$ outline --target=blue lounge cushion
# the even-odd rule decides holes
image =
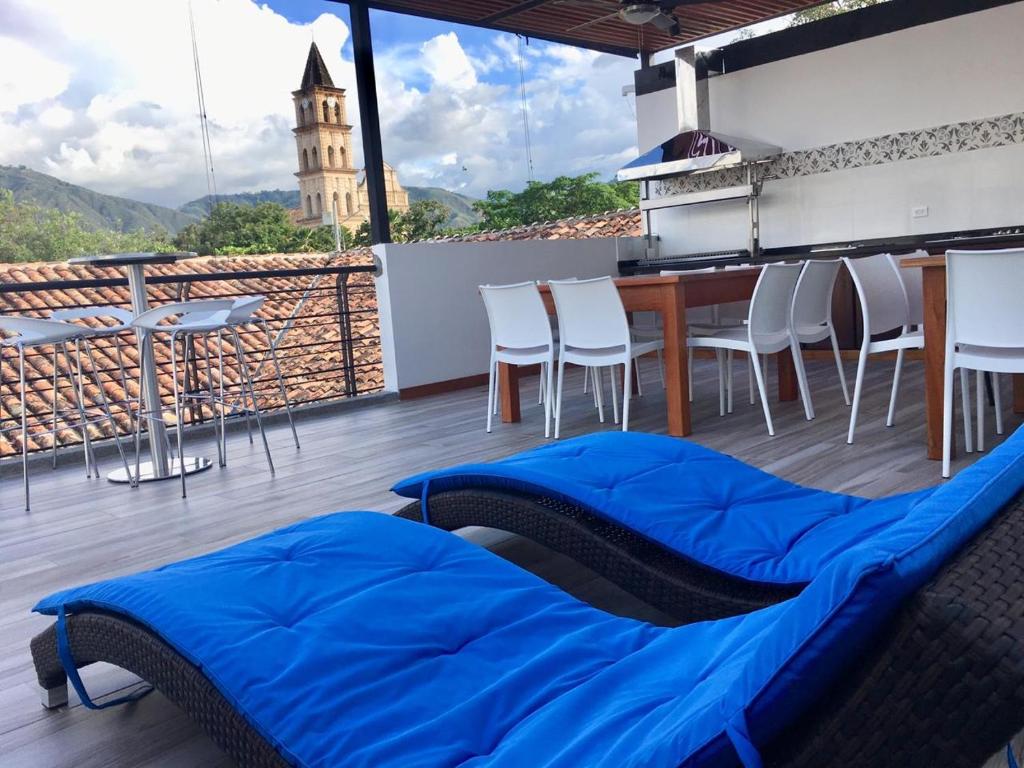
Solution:
[[[468,464],[416,475],[395,484],[393,491],[409,498],[467,487],[520,491],[556,498],[582,506],[657,543],[686,558],[743,580],[776,584],[807,584],[838,554],[894,525],[934,492],[935,487],[876,500],[808,488],[784,480],[730,457],[689,441],[657,435],[616,431],[592,434],[545,446],[490,463]]]
[[[1002,446],[915,506],[903,519],[838,555],[797,597],[752,614],[669,629],[612,616],[588,606],[492,554],[445,532],[376,513],[341,513],[300,523],[212,554],[146,572],[60,592],[41,601],[34,609],[45,614],[99,609],[125,615],[150,628],[200,668],[249,721],[293,764],[377,766],[712,766],[738,753],[746,766],[759,766],[759,749],[818,698],[824,687],[862,648],[892,612],[1024,487],[1024,431],[1019,431]]]

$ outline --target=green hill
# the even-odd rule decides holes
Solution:
[[[441,188],[406,186],[410,202],[429,199],[437,200],[449,208],[452,214],[447,224],[448,227],[464,227],[480,221],[480,216],[472,207],[473,199]],[[229,202],[244,205],[254,205],[267,202],[277,203],[289,209],[296,209],[300,206],[298,190],[281,190],[277,189],[217,196],[217,202]],[[210,209],[210,196],[205,196],[184,204],[177,210],[193,216],[204,217]]]
[[[102,194],[61,180],[25,167],[0,166],[0,188],[12,189],[16,202],[33,202],[40,206],[79,214],[86,226],[96,229],[108,229],[125,232],[140,230],[152,231],[161,228],[173,234],[188,224],[197,220],[197,216],[162,206],[144,203],[125,198]]]

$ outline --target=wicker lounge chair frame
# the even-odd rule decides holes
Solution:
[[[798,594],[807,584],[779,584],[751,581],[732,576],[685,557],[623,526],[599,516],[581,505],[525,492],[467,488],[431,494],[428,500],[428,520],[430,525],[449,531],[471,526],[488,527],[522,536],[572,559],[682,623],[716,619],[745,613],[774,604]],[[423,522],[421,502],[413,502],[402,508],[396,515],[406,519]]]
[[[831,685],[811,709],[763,751],[767,765],[800,768],[901,768],[943,765],[952,768],[977,768],[1024,727],[1024,501],[1018,496],[904,605],[865,653]],[[201,672],[146,628],[117,616],[96,612],[80,612],[67,617],[70,649],[78,666],[102,660],[123,667],[143,678],[186,711],[240,766],[279,766],[287,763],[224,697]],[[38,680],[51,705],[66,699],[66,679],[57,654],[55,630],[53,626],[36,637],[31,644]]]

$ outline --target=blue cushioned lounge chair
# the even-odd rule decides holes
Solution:
[[[490,527],[521,535],[574,559],[682,622],[725,617],[771,605],[797,594],[840,553],[896,524],[932,495],[936,488],[874,500],[802,487],[690,441],[650,434],[613,432],[593,434],[545,446],[490,463],[470,464],[419,474],[397,483],[393,491],[417,500],[398,512],[399,516],[449,530],[470,526]]]
[[[606,615],[479,547],[438,530],[376,513],[342,513],[303,522],[206,556],[50,595],[35,607],[58,621],[31,643],[37,674],[51,704],[60,703],[66,673],[87,702],[76,668],[101,659],[134,671],[182,706],[241,764],[323,766],[547,766],[843,766],[962,766],[976,768],[1024,725],[1024,503],[1024,432],[912,507],[906,515],[834,556],[798,595],[775,605],[731,618],[667,628]]]

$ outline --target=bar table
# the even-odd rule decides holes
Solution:
[[[87,255],[69,259],[69,264],[100,267],[124,267],[127,275],[133,314],[136,318],[149,308],[146,286],[145,269],[147,265],[168,264],[196,257],[196,253],[184,252],[139,252],[104,255]],[[156,419],[149,422],[149,447],[151,460],[139,465],[139,482],[166,480],[180,476],[182,469],[178,460],[170,455],[166,427],[162,419]],[[143,400],[153,409],[153,405],[161,403],[155,360],[153,341],[149,333],[138,331],[142,355],[140,377]],[[186,475],[206,470],[212,466],[212,460],[206,457],[184,456],[183,469]],[[130,479],[122,468],[108,474],[108,481],[119,483],[129,483]]]

